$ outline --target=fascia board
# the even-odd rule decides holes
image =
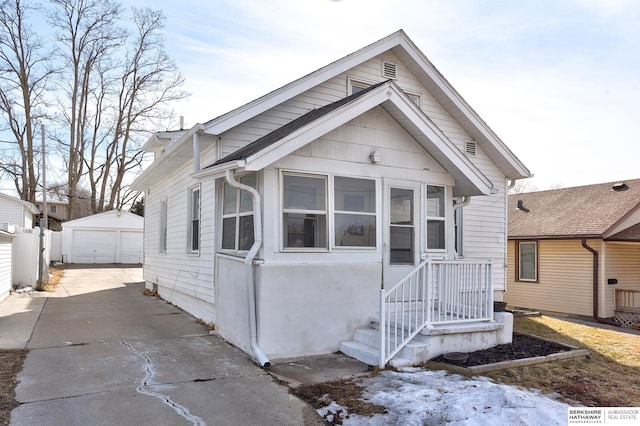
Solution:
[[[425,114],[417,110],[417,106],[407,97],[395,83],[390,83],[382,86],[371,92],[296,131],[269,147],[251,156],[246,159],[245,170],[257,171],[262,169],[336,128],[365,113],[373,108],[386,102],[392,102],[403,115],[409,119],[430,142],[437,151],[441,152],[440,159],[446,158],[448,163],[445,168],[451,173],[451,167],[464,176],[481,194],[490,194],[493,186],[490,180],[483,175],[428,118]],[[431,147],[423,146],[427,150]]]
[[[198,172],[191,174],[191,177],[199,181],[209,180],[213,180],[224,177],[227,170],[233,170],[237,169],[240,170],[245,169],[245,160],[239,160],[204,169]]]
[[[608,238],[630,227],[635,225],[640,222],[640,202],[617,221],[603,233],[603,239]]]
[[[364,95],[353,102],[335,110],[323,117],[296,131],[265,149],[247,158],[245,168],[246,170],[255,171],[262,169],[336,128],[361,115],[388,99],[389,94],[386,94],[390,87],[389,85],[384,85],[374,91]]]
[[[460,173],[464,175],[477,190],[486,195],[490,194],[493,187],[492,182],[488,179],[422,111],[405,95],[401,91],[397,86],[393,85],[393,92],[389,99],[393,104],[418,130],[422,135],[426,136],[427,141],[423,148],[427,151],[450,173],[452,173],[451,167],[453,167]],[[422,141],[417,141],[422,144]]]
[[[407,38],[403,38],[401,42],[401,46],[422,69],[444,94],[467,119],[483,136],[493,147],[511,166],[518,175],[519,178],[524,178],[531,177],[531,173],[528,169],[509,149],[501,140],[486,124],[461,96],[440,73],[422,52]]]
[[[405,36],[401,30],[387,37],[361,49],[318,70],[242,106],[206,123],[204,132],[219,135],[248,120],[316,86],[321,83],[341,74],[368,60],[389,50],[398,45]]]

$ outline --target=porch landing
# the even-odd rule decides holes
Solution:
[[[511,313],[505,312],[496,312],[493,316],[494,320],[486,322],[475,322],[440,325],[424,328],[394,357],[388,363],[394,367],[416,366],[440,355],[451,352],[471,352],[496,346],[500,344],[511,343],[513,331],[513,317]],[[378,366],[380,357],[380,340],[379,319],[374,317],[371,321],[371,328],[356,330],[353,341],[341,342],[340,351],[345,354],[360,361],[372,366]]]

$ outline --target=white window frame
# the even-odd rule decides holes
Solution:
[[[159,207],[159,254],[167,254],[168,226],[168,201],[167,197],[160,198]]]
[[[187,253],[192,254],[197,254],[200,252],[201,240],[201,189],[200,185],[197,185],[189,188],[187,196],[188,196],[187,241]],[[196,241],[194,241],[194,230],[197,232]],[[193,197],[197,194],[197,199]]]
[[[347,96],[354,94],[353,90],[353,86],[360,87],[364,90],[365,90],[376,83],[372,81],[364,79],[355,78],[351,77],[347,77]]]
[[[332,225],[330,222],[330,217],[329,201],[330,195],[329,181],[330,176],[326,174],[316,173],[310,173],[287,171],[283,171],[280,175],[281,209],[280,213],[281,237],[281,250],[288,252],[328,252],[330,248],[330,242]],[[286,214],[296,214],[325,215],[325,221],[324,238],[325,244],[321,247],[302,247],[288,246],[285,241],[287,236],[286,232],[287,228],[284,218]],[[284,204],[285,200],[285,176],[289,176],[316,179],[322,179],[324,182],[324,210],[319,209],[315,210],[311,210],[302,208],[286,208]]]
[[[224,180],[221,186],[221,199],[223,200],[221,204],[220,241],[220,250],[224,253],[243,256],[247,254],[249,249],[240,249],[240,227],[242,220],[250,217],[255,218],[252,204],[252,209],[246,211],[242,211],[242,205],[243,194],[247,193],[246,191],[233,187]],[[225,219],[229,220],[234,219],[234,248],[224,248],[224,227]],[[224,212],[225,205],[224,201],[226,187],[235,190],[235,211],[226,213]],[[253,172],[236,177],[236,180],[243,184],[247,184],[244,180],[249,174],[255,174],[255,185],[257,190],[258,184],[258,177],[257,173]],[[253,238],[253,226],[251,235]]]
[[[447,252],[447,207],[446,209],[447,201],[447,187],[442,185],[426,185],[425,204],[425,211],[426,239],[425,244],[428,252]],[[442,188],[443,193],[442,206],[437,206],[442,209],[442,216],[429,215],[429,198],[428,193],[429,187],[433,187]],[[442,222],[443,230],[444,247],[440,248],[435,248],[429,247],[429,221],[433,222],[435,221]]]
[[[329,232],[333,241],[330,242],[334,248],[338,249],[375,250],[377,247],[378,221],[378,194],[377,183],[375,179],[371,178],[347,176],[339,174],[329,176],[331,184],[331,190],[329,210],[333,220],[331,223]],[[373,212],[352,210],[337,210],[336,205],[336,179],[350,179],[362,181],[367,181],[373,183],[373,204],[374,208]],[[374,230],[373,241],[373,245],[340,245],[336,239],[336,224],[338,215],[349,216],[368,216],[373,218],[373,226]]]
[[[290,170],[282,170],[280,174],[280,251],[285,252],[316,252],[351,251],[363,252],[377,250],[379,243],[380,199],[379,179],[369,177],[327,173],[313,173]],[[286,226],[284,218],[286,213],[311,214],[319,214],[326,215],[325,231],[326,245],[322,247],[291,247],[286,245]],[[284,180],[285,176],[296,176],[323,179],[325,186],[325,210],[310,210],[285,208],[284,204],[285,188]],[[335,210],[336,188],[335,182],[336,178],[343,178],[367,181],[372,181],[374,185],[374,212],[361,212],[345,210]],[[336,215],[366,215],[374,218],[375,233],[373,246],[339,245],[336,239]]]
[[[534,283],[538,282],[538,241],[532,240],[525,241],[516,241],[517,247],[517,281],[524,282],[529,282]],[[526,244],[533,245],[534,251],[533,266],[534,276],[533,278],[527,277],[522,277],[522,261],[523,263],[522,254],[522,245]]]

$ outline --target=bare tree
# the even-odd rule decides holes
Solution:
[[[45,53],[42,40],[27,23],[28,13],[34,10],[21,0],[1,0],[0,5],[0,112],[6,120],[2,130],[7,130],[13,139],[1,142],[9,146],[0,165],[0,175],[8,176],[13,182],[20,198],[30,202],[35,202],[39,176],[39,170],[37,166],[38,152],[34,145],[34,138],[38,121],[44,117],[45,108],[44,101],[46,85],[52,73],[50,64]]]
[[[515,185],[509,190],[509,194],[513,195],[514,194],[520,194],[528,192],[533,192],[539,190],[536,186],[532,184],[530,180],[522,179],[517,181]]]
[[[117,97],[113,103],[113,125],[109,127],[109,139],[104,148],[102,161],[96,162],[97,149],[93,149],[89,164],[92,198],[98,200],[94,208],[110,210],[121,207],[130,200],[126,193],[126,177],[141,168],[143,152],[140,148],[139,133],[153,121],[169,119],[171,113],[167,107],[167,103],[183,98],[188,95],[181,90],[184,80],[176,65],[166,54],[161,33],[165,19],[161,11],[145,9],[133,9],[133,21],[136,32],[133,39],[128,45],[128,50],[117,76],[117,82],[113,88],[117,90]],[[102,81],[109,87],[109,80],[103,76]],[[95,139],[96,142],[102,143],[101,139]]]
[[[94,97],[102,97],[95,91],[101,89],[101,81],[96,82],[97,69],[105,65],[123,44],[125,37],[124,32],[117,24],[121,12],[119,4],[106,0],[51,0],[56,7],[51,16],[52,25],[58,29],[58,37],[60,56],[64,62],[65,73],[60,81],[65,94],[60,103],[60,110],[68,131],[68,139],[61,138],[60,143],[66,147],[66,164],[68,168],[68,188],[70,219],[74,218],[76,200],[79,196],[78,187],[85,172],[85,157],[88,139],[95,138],[95,132],[89,134],[89,123],[96,120],[96,116],[99,112],[90,107],[90,100]]]

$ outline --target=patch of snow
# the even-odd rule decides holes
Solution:
[[[417,368],[404,368],[397,371],[383,371],[379,375],[364,379],[361,384],[365,389],[363,396],[366,401],[383,406],[389,410],[387,414],[370,417],[350,415],[342,421],[344,425],[387,425],[391,424],[418,425],[430,424],[511,426],[516,425],[563,425],[567,423],[568,404],[560,402],[536,390],[523,390],[513,386],[496,383],[485,377],[466,378],[462,376],[444,371],[427,371]],[[320,415],[326,418],[334,413],[343,417],[347,410],[334,402],[330,405],[318,411]]]

